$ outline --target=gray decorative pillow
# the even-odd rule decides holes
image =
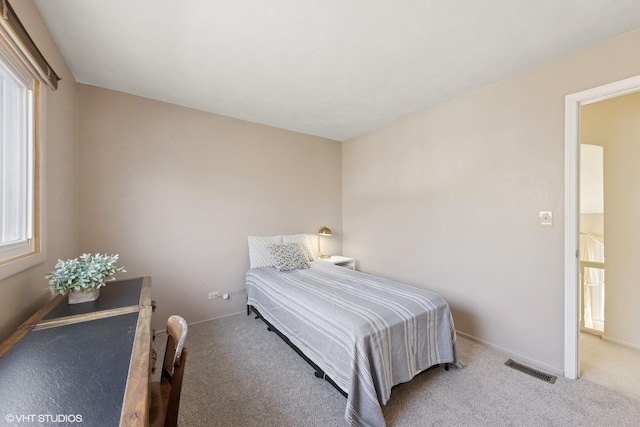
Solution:
[[[272,244],[268,245],[269,252],[272,254],[275,259],[275,268],[280,271],[287,271],[291,270],[309,268],[310,264],[301,243],[282,243],[280,244]]]
[[[310,262],[314,261],[314,256],[309,239],[309,236],[306,234],[297,234],[293,235],[282,235],[282,243],[301,243],[308,260]]]

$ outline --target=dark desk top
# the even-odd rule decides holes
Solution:
[[[111,282],[101,289],[99,301],[69,305],[65,296],[58,295],[29,318],[10,336],[0,343],[0,417],[7,425],[74,426],[112,426],[141,427],[148,426],[149,406],[149,384],[151,337],[151,277],[145,277]]]
[[[139,312],[127,314],[49,328],[33,330],[17,343],[13,349],[0,360],[0,419],[7,420],[6,416],[33,415],[37,417],[74,415],[82,417],[82,422],[46,422],[40,423],[36,417],[31,425],[119,426]],[[69,306],[63,301],[62,306]]]
[[[100,297],[95,301],[76,304],[68,304],[68,297],[55,306],[52,310],[42,317],[42,321],[50,320],[68,316],[84,314],[130,306],[135,306],[139,305],[142,286],[143,278],[134,278],[136,279],[123,280],[111,282],[107,282],[105,287],[100,288]]]

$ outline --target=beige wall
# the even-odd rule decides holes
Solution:
[[[640,323],[640,275],[637,268],[640,251],[640,195],[637,190],[640,179],[640,100],[640,91],[636,93],[588,105],[581,108],[581,142],[604,146],[604,200],[605,210],[604,221],[606,262],[605,327],[605,338],[640,349],[640,338],[637,327]]]
[[[600,235],[604,235],[604,214],[580,214],[580,232],[595,234]]]
[[[315,233],[322,224],[336,232],[333,238],[323,240],[323,251],[341,252],[341,145],[337,142],[255,124],[90,86],[79,85],[79,215],[81,251],[119,253],[129,276],[152,275],[153,298],[159,303],[153,324],[159,329],[170,314],[181,314],[190,322],[213,318],[245,310],[245,293],[233,294],[230,300],[207,300],[210,291],[233,292],[244,289],[244,276],[248,266],[247,235]]]
[[[602,235],[604,234],[604,199],[603,195],[604,191],[603,176],[603,147],[599,145],[581,143],[579,149],[580,156],[579,171],[580,175],[579,184],[579,192],[580,232]],[[585,120],[581,120],[579,125],[583,127],[580,132],[580,138],[585,140],[584,128]]]
[[[564,253],[564,103],[566,95],[640,74],[640,30],[523,74],[423,111],[373,133],[343,143],[343,202],[344,254],[357,258],[363,270],[404,281],[439,292],[451,305],[457,330],[543,367],[562,373],[564,360]],[[538,227],[538,213],[542,210],[553,210],[554,226]]]
[[[58,90],[54,92],[47,89],[47,106],[44,112],[45,124],[43,131],[43,162],[44,184],[43,203],[47,224],[45,224],[47,231],[46,243],[48,257],[47,261],[35,267],[0,281],[0,340],[8,335],[51,297],[44,275],[53,269],[58,258],[75,257],[77,246],[76,211],[76,142],[75,135],[76,83],[32,1],[11,1],[12,6],[33,39],[57,73],[62,77]]]

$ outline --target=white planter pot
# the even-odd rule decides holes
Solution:
[[[99,289],[91,289],[93,290],[79,291],[70,291],[68,294],[68,304],[75,304],[89,302],[97,300],[99,296]]]

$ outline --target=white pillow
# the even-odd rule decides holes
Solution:
[[[309,268],[310,267],[310,263],[304,251],[302,243],[296,242],[289,242],[291,243],[272,244],[268,246],[270,252],[274,257],[276,261],[275,268],[280,271],[286,271]]]
[[[294,235],[282,235],[283,243],[301,243],[306,256],[308,261],[310,262],[314,261],[314,255],[311,246],[308,234],[296,234]]]
[[[268,246],[274,244],[278,244],[283,243],[281,234],[276,236],[248,236],[248,240],[250,263],[250,268],[274,267],[276,263],[275,257],[270,253]]]

